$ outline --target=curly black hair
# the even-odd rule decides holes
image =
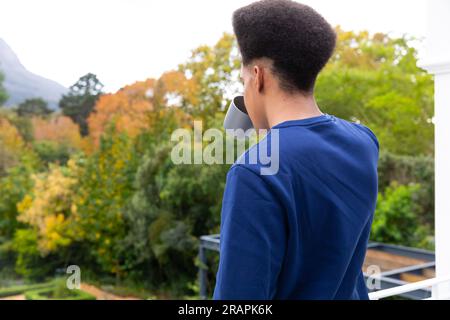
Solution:
[[[291,92],[298,91],[312,93],[314,88],[316,77],[332,55],[336,42],[336,34],[328,22],[311,7],[289,0],[261,0],[240,8],[233,13],[232,23],[244,65],[251,63],[254,59],[263,58],[269,58],[273,61],[272,71],[279,79],[280,87],[286,91]]]

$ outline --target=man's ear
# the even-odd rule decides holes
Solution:
[[[265,75],[264,74],[264,68],[261,67],[257,65],[254,65],[253,67],[253,71],[254,81],[255,87],[258,92],[262,92],[264,88]]]

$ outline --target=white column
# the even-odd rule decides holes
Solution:
[[[428,29],[424,59],[419,62],[419,66],[425,69],[434,76],[435,86],[435,110],[434,114],[435,132],[435,243],[436,265],[436,278],[450,276],[450,0],[429,0],[428,21]],[[443,283],[433,287],[433,298],[438,299],[450,298],[450,283]]]

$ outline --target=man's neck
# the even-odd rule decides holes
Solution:
[[[299,94],[293,95],[285,95],[275,96],[271,99],[268,99],[266,107],[266,113],[267,123],[270,128],[280,123],[291,120],[299,120],[323,115],[316,102],[313,95],[307,96]]]

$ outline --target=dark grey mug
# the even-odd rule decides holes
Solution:
[[[237,95],[239,96],[234,97],[231,102],[224,120],[224,129],[230,129],[234,130],[241,129],[245,131],[249,129],[254,128],[250,118],[247,113],[244,101],[244,97],[241,95]]]

